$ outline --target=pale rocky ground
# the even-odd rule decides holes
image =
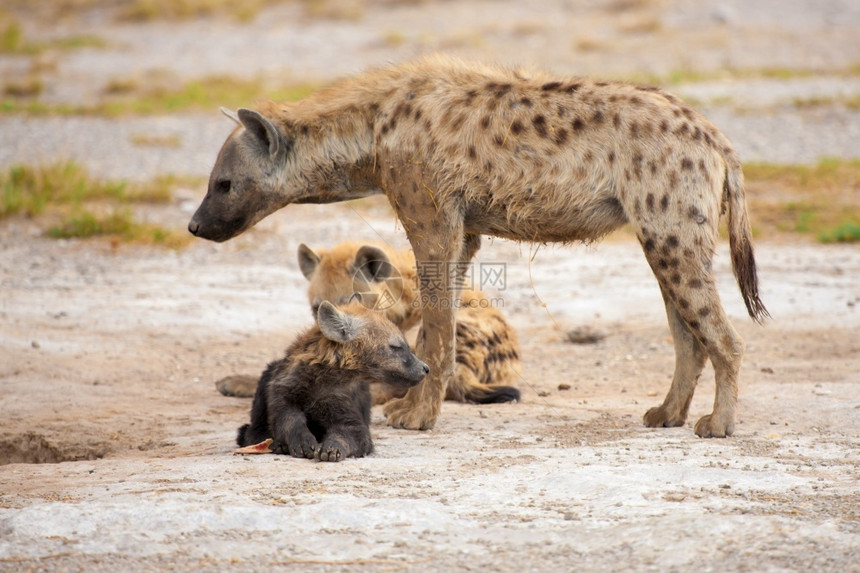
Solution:
[[[736,435],[726,440],[701,440],[688,427],[658,430],[643,428],[640,416],[667,391],[674,357],[658,290],[637,245],[617,236],[592,247],[540,248],[486,240],[478,261],[506,264],[505,288],[488,288],[518,330],[523,356],[522,404],[481,406],[446,403],[437,428],[423,433],[388,429],[379,408],[374,410],[374,456],[330,465],[275,456],[233,457],[234,430],[247,420],[250,401],[222,397],[212,383],[224,374],[260,372],[311,319],[294,253],[300,241],[318,247],[361,237],[406,246],[384,202],[373,200],[356,205],[294,206],[272,216],[246,235],[223,245],[198,242],[179,252],[90,241],[55,241],[42,237],[33,223],[19,219],[0,223],[0,452],[0,476],[0,570],[416,570],[603,570],[860,571],[860,248],[760,241],[757,250],[765,302],[775,318],[761,328],[746,318],[723,245],[714,263],[724,304],[747,343]],[[823,156],[857,157],[860,113],[839,101],[860,92],[855,66],[860,49],[860,9],[855,2],[687,2],[614,2],[366,2],[357,20],[311,19],[296,5],[276,6],[249,25],[223,21],[113,25],[101,14],[65,19],[58,26],[27,20],[27,34],[47,36],[88,31],[110,39],[109,47],[60,54],[45,97],[63,101],[85,100],[112,78],[167,70],[180,76],[267,73],[322,80],[433,49],[513,63],[533,62],[563,72],[601,75],[666,74],[679,69],[815,69],[823,73],[805,78],[712,80],[671,87],[694,101],[735,141],[745,161],[812,162]],[[75,158],[99,176],[146,180],[162,173],[206,175],[230,123],[212,114],[118,119],[72,117],[34,118],[0,115],[0,166]],[[203,188],[181,189],[174,204],[147,211],[147,217],[181,228],[203,195]],[[707,368],[692,406],[691,423],[711,409],[714,373]],[[573,345],[564,339],[567,328],[600,328],[608,337],[594,345]],[[135,147],[133,134],[180,136],[179,148]],[[24,57],[1,56],[4,79],[29,65]],[[833,104],[797,109],[794,98],[833,97]]]

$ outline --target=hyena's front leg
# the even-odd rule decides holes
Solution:
[[[423,347],[422,359],[430,365],[430,373],[419,385],[410,389],[403,398],[395,399],[385,405],[384,410],[388,424],[394,427],[418,430],[432,429],[440,413],[448,382],[454,374],[455,348],[455,317],[454,300],[457,294],[451,270],[456,269],[462,247],[462,236],[458,234],[447,237],[421,235],[413,232],[409,234],[415,255],[420,286],[422,310]],[[443,229],[451,226],[434,225],[431,229]]]
[[[319,446],[318,442],[307,426],[307,417],[299,408],[289,407],[278,412],[271,420],[273,443],[270,448],[276,453],[302,458],[313,458]]]
[[[315,454],[315,458],[321,461],[339,462],[349,456],[358,457],[364,457],[372,452],[372,443],[369,428],[361,424],[349,426],[337,426],[328,429],[324,438]]]

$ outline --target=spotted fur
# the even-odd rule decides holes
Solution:
[[[698,436],[726,436],[734,432],[738,377],[745,345],[723,311],[711,269],[721,214],[726,213],[733,269],[750,316],[759,321],[768,315],[760,298],[740,161],[728,139],[711,123],[678,98],[658,88],[465,63],[446,57],[432,57],[354,75],[297,103],[262,105],[258,111],[238,110],[239,126],[224,144],[211,174],[208,192],[188,227],[197,236],[218,241],[230,239],[277,209],[296,202],[326,203],[383,192],[393,207],[419,261],[457,264],[470,261],[484,234],[524,241],[551,242],[594,241],[627,222],[634,229],[660,287],[675,344],[675,375],[663,404],[645,413],[647,426],[676,426],[684,424],[696,384],[708,358],[714,367],[716,381],[713,411],[696,422]],[[424,352],[432,371],[424,382],[384,407],[390,425],[424,430],[435,425],[455,363],[455,319],[451,305],[423,303]],[[418,273],[422,294],[433,290],[432,276]]]

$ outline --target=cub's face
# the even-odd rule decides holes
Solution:
[[[399,328],[386,318],[383,312],[371,311],[382,319],[377,318],[369,325],[367,335],[370,342],[367,346],[370,356],[368,362],[373,364],[376,371],[375,378],[395,387],[406,388],[414,386],[421,382],[429,372],[429,366],[418,358],[413,352]]]
[[[399,328],[385,317],[384,313],[368,309],[359,300],[355,300],[339,308],[327,301],[322,302],[317,312],[317,320],[323,335],[330,340],[342,345],[342,352],[351,358],[348,361],[352,368],[363,372],[370,380],[383,382],[399,388],[407,388],[419,384],[429,372],[429,367],[415,355]]]

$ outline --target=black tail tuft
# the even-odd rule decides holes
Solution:
[[[728,224],[732,266],[744,301],[749,314],[752,319],[759,323],[770,316],[759,296],[757,270],[751,238],[751,227],[743,189],[743,174],[739,162],[735,161],[731,166],[727,166],[724,185],[724,198],[728,206]]]
[[[517,388],[508,386],[485,386],[479,389],[472,389],[466,396],[466,400],[473,403],[482,404],[504,403],[511,402],[520,402],[521,394]]]
[[[237,438],[237,444],[241,447],[247,446],[252,444],[246,443],[245,437],[248,430],[251,424],[245,424],[238,429]]]

